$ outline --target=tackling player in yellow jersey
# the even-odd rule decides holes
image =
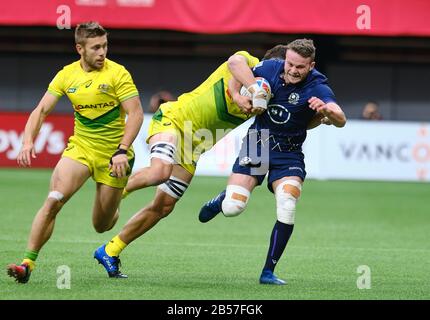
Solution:
[[[12,264],[7,267],[8,274],[21,283],[26,283],[35,266],[35,262],[40,250],[49,239],[53,231],[56,216],[62,207],[90,176],[96,181],[96,194],[92,218],[94,229],[100,233],[112,229],[118,218],[118,207],[134,161],[134,153],[131,146],[142,124],[143,114],[138,91],[128,71],[122,66],[106,58],[108,41],[105,29],[97,23],[89,22],[77,26],[75,32],[76,49],[81,56],[80,60],[64,67],[50,83],[47,91],[29,118],[25,127],[22,147],[17,159],[19,165],[24,167],[31,166],[31,159],[36,157],[33,143],[45,118],[54,108],[61,96],[66,95],[72,103],[75,117],[74,124],[74,133],[55,168],[51,178],[49,194],[42,207],[34,218],[24,258],[20,265]],[[129,117],[125,123],[125,114]]]
[[[113,238],[107,245],[103,245],[96,250],[94,256],[105,268],[108,273],[109,277],[127,277],[119,271],[119,254],[128,244],[145,233],[171,212],[188,187],[194,174],[197,162],[201,154],[209,149],[229,131],[218,129],[233,129],[249,118],[251,109],[247,110],[241,109],[233,101],[228,91],[228,83],[232,77],[226,61],[212,73],[207,80],[191,92],[181,95],[177,101],[164,103],[154,115],[150,124],[147,141],[150,145],[150,166],[139,170],[131,176],[125,189],[125,195],[132,191],[150,186],[159,185],[154,200],[148,205],[135,214],[126,224],[118,235]],[[278,58],[283,60],[286,51],[284,45],[278,45],[267,52],[264,59]],[[245,51],[235,53],[245,58],[249,67],[253,67],[260,61]],[[250,106],[249,98],[242,97],[246,102]]]

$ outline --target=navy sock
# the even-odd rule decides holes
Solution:
[[[269,270],[273,272],[277,263],[279,260],[282,254],[293,231],[294,225],[290,225],[277,221],[274,226],[271,236],[270,240],[270,244],[264,268],[264,270]]]

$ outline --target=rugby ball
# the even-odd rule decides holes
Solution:
[[[267,103],[272,97],[271,88],[269,82],[264,78],[260,77],[256,77],[256,81],[258,86],[266,91],[267,95],[266,98]],[[240,94],[243,96],[250,97],[251,99],[252,95],[243,85],[240,90]]]

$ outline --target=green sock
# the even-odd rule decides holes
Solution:
[[[22,263],[25,264],[29,265],[31,271],[33,270],[35,266],[35,262],[38,256],[38,252],[37,251],[27,250],[24,255],[24,259],[23,259]]]

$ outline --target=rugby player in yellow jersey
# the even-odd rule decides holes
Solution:
[[[248,119],[252,111],[249,98],[243,96],[245,106],[241,109],[233,101],[228,91],[228,83],[232,76],[225,61],[199,86],[191,92],[181,95],[177,101],[164,103],[154,115],[150,124],[147,141],[150,145],[150,166],[139,170],[131,176],[125,189],[125,195],[132,191],[150,186],[159,185],[155,197],[151,203],[139,211],[128,221],[119,234],[112,239],[107,245],[100,246],[95,252],[94,257],[104,266],[110,277],[127,277],[119,271],[119,254],[128,244],[148,231],[162,218],[166,217],[172,210],[187,188],[194,174],[199,156],[210,148],[228,132],[218,129],[233,129]],[[285,59],[285,46],[278,45],[267,52],[264,59],[278,58]],[[246,59],[249,67],[254,66],[260,61],[245,51],[235,53]],[[255,91],[255,97],[259,92]]]
[[[143,114],[138,92],[128,71],[122,66],[106,58],[108,41],[105,29],[97,23],[89,22],[77,26],[75,32],[76,49],[81,56],[80,60],[65,66],[50,83],[47,91],[29,118],[25,127],[22,147],[17,159],[19,166],[27,167],[31,165],[31,159],[35,157],[34,141],[45,118],[53,109],[61,96],[67,95],[74,108],[74,133],[55,168],[51,178],[49,193],[42,207],[35,216],[29,237],[27,250],[20,265],[12,264],[7,267],[8,274],[21,283],[26,283],[35,266],[35,262],[39,252],[52,234],[56,216],[62,207],[90,176],[96,181],[96,193],[92,219],[95,230],[100,233],[112,229],[118,218],[118,206],[134,160],[134,153],[131,146],[142,124]],[[125,123],[125,114],[129,117]]]

